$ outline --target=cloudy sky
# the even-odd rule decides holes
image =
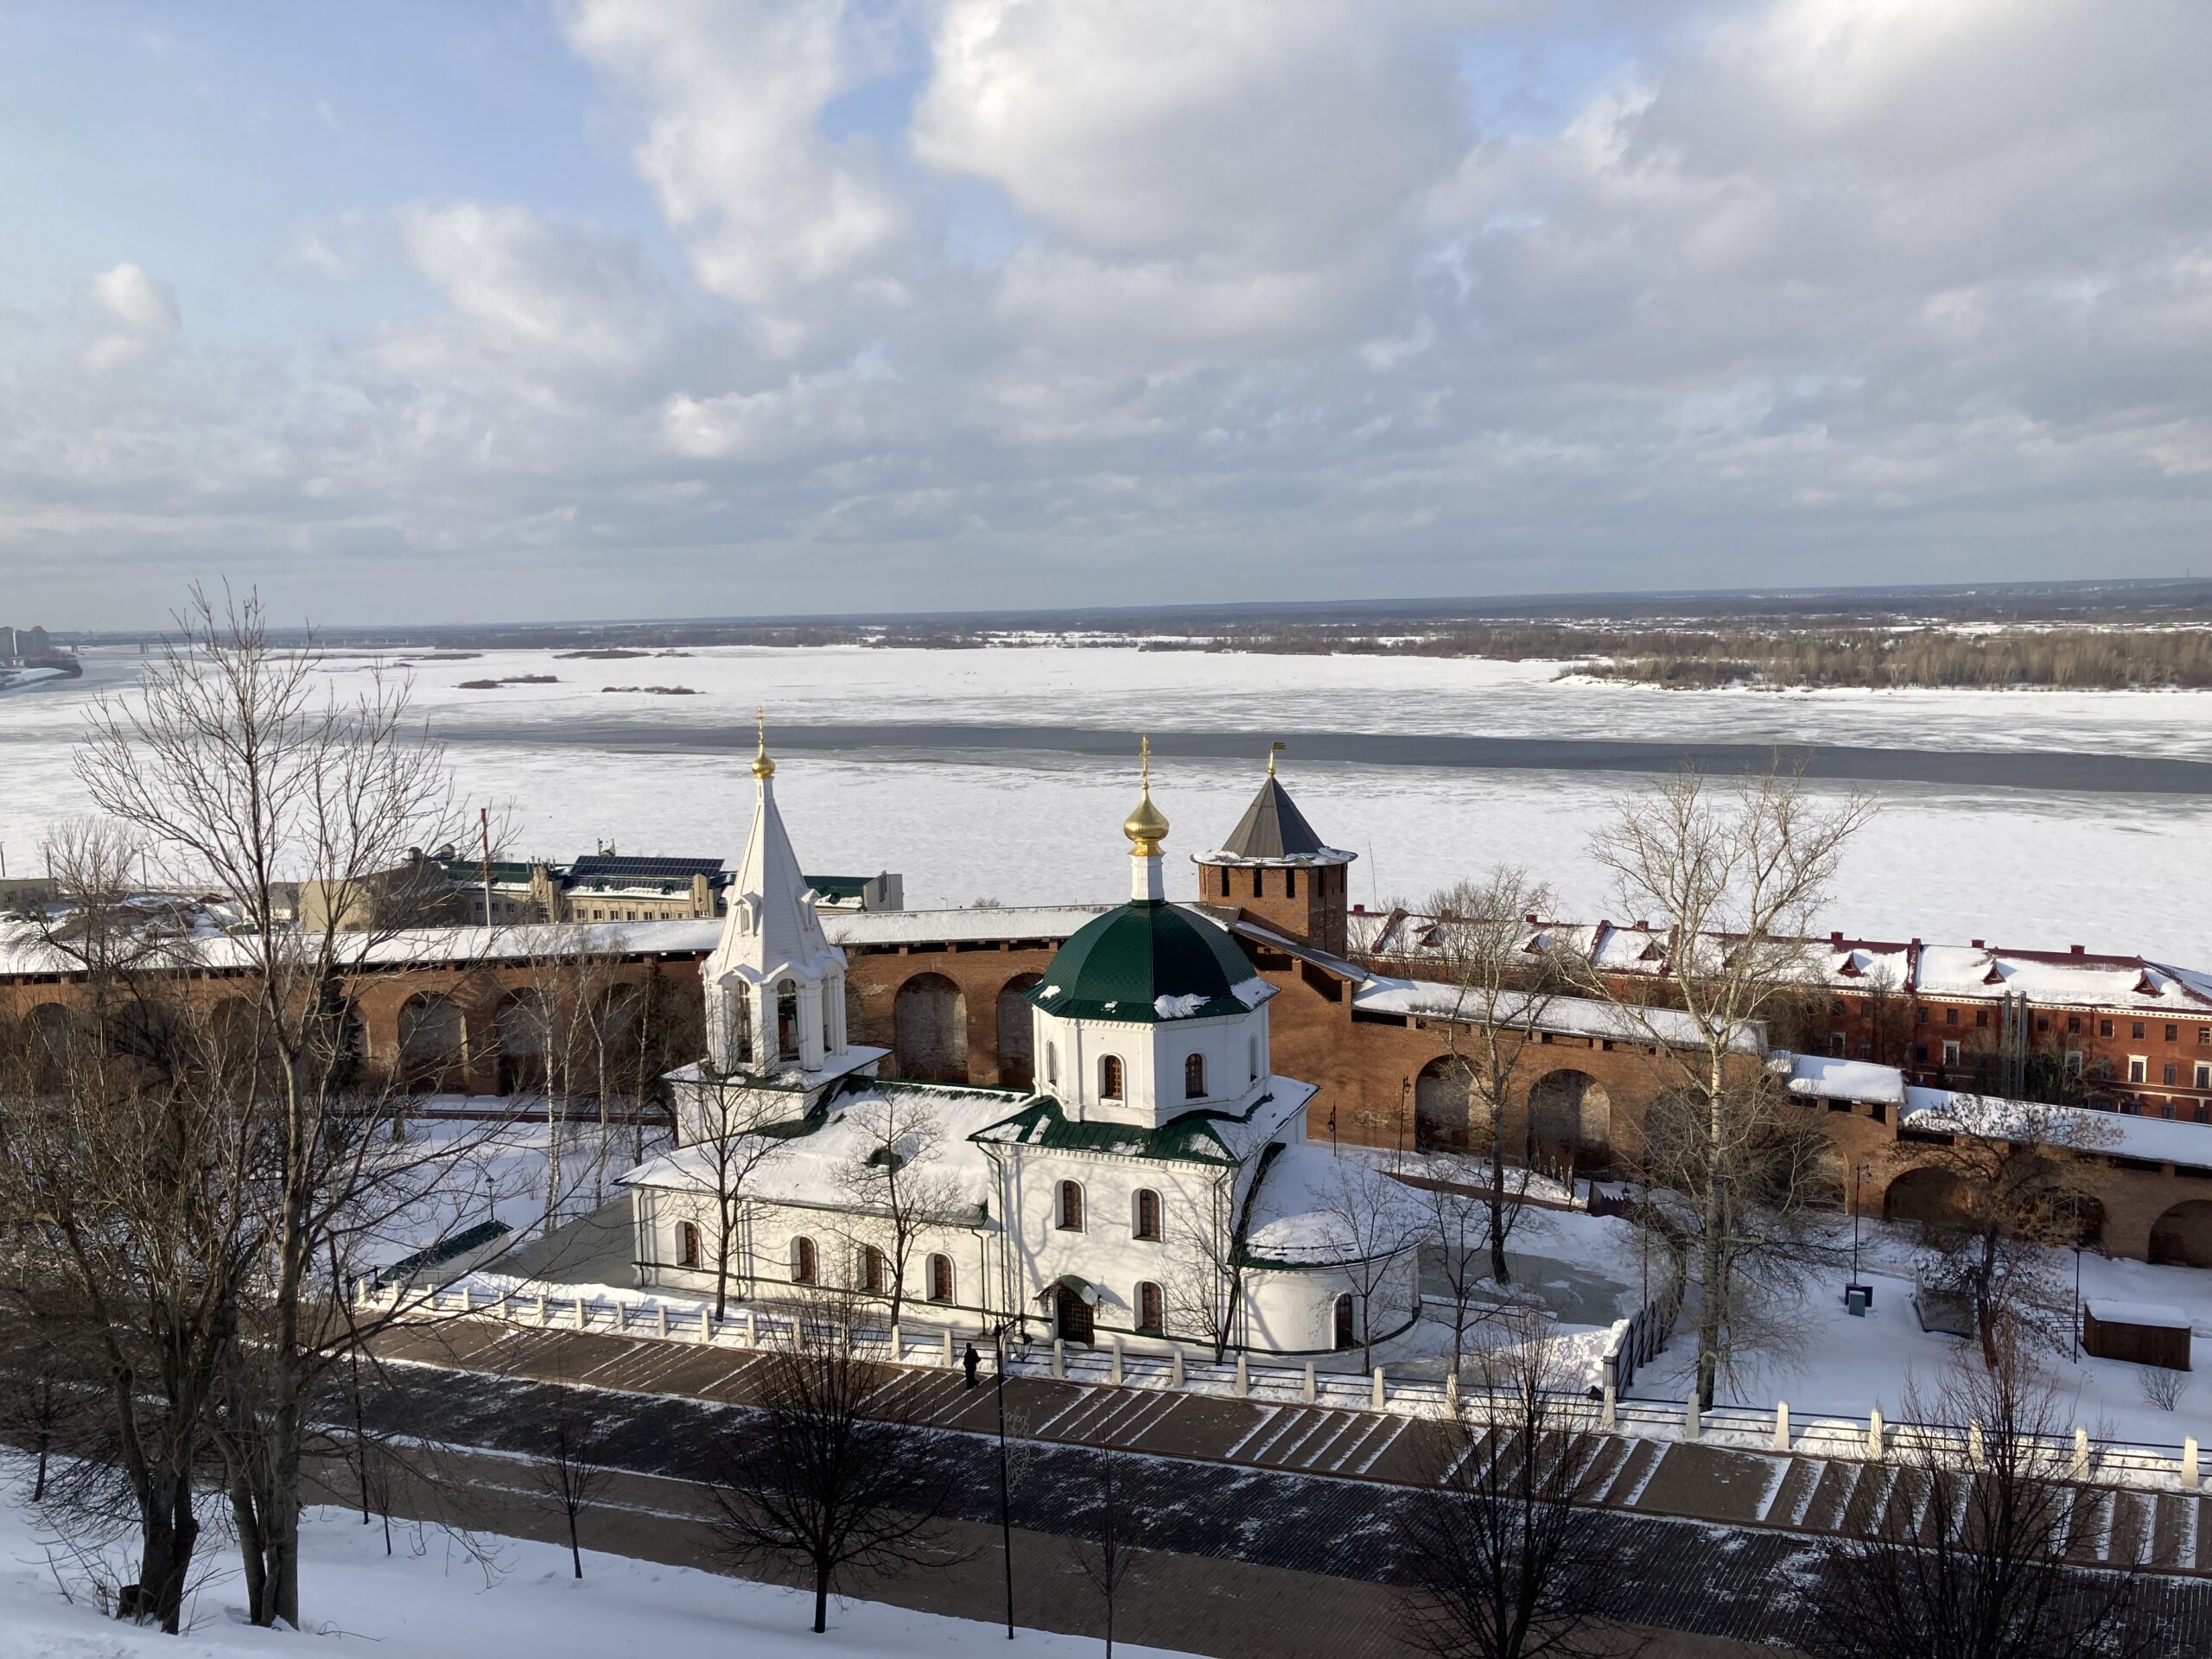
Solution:
[[[192,579],[226,576],[324,622],[655,616],[2212,571],[2212,4],[2187,0],[726,0],[301,6],[12,8],[0,38],[0,620],[96,627],[156,622]]]

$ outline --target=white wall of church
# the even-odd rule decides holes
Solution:
[[[1064,1020],[1038,1011],[1033,1019],[1033,1047],[1045,1091],[1054,1095],[1077,1121],[1127,1122],[1154,1128],[1189,1111],[1205,1109],[1241,1112],[1264,1084],[1269,1071],[1268,1013],[1264,1007],[1248,1014],[1213,1019],[1141,1022]],[[1108,1057],[1119,1061],[1123,1096],[1117,1100],[1103,1092]],[[1194,1054],[1203,1061],[1204,1091],[1194,1096],[1187,1092],[1186,1064]]]
[[[1326,1352],[1336,1347],[1336,1306],[1339,1296],[1353,1298],[1353,1346],[1358,1343],[1359,1284],[1343,1268],[1248,1269],[1243,1284],[1249,1333],[1242,1339],[1247,1347],[1278,1353]],[[1410,1324],[1417,1311],[1418,1273],[1414,1254],[1409,1252],[1389,1268],[1374,1288],[1370,1312],[1373,1338],[1378,1341]]]

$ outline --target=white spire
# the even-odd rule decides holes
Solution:
[[[725,1071],[772,1069],[791,1054],[779,1027],[776,988],[789,980],[806,1007],[798,1031],[798,1055],[809,1071],[845,1046],[842,1004],[843,952],[828,942],[773,797],[774,764],[766,751],[763,715],[759,750],[751,769],[757,781],[756,804],[744,852],[728,893],[725,927],[704,971],[709,1010],[709,1040],[717,1064]]]

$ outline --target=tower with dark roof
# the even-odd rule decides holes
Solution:
[[[1267,774],[1258,791],[1227,840],[1217,849],[1192,855],[1198,868],[1200,902],[1239,909],[1248,918],[1331,954],[1343,956],[1347,950],[1348,866],[1357,855],[1324,843],[1276,777],[1274,752],[1284,747],[1278,742],[1270,752]]]

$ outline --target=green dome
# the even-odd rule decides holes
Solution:
[[[1243,1014],[1249,1010],[1233,988],[1257,977],[1255,969],[1224,931],[1172,905],[1139,901],[1098,916],[1072,935],[1055,954],[1041,984],[1027,993],[1033,1006],[1057,1017],[1141,1022]]]

